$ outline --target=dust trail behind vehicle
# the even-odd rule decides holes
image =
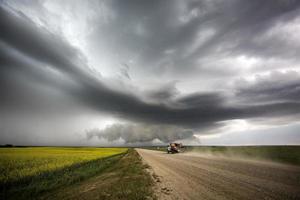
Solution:
[[[195,155],[191,154],[169,154],[159,151],[154,151],[142,149],[138,149],[139,153],[143,158],[152,168],[156,176],[155,176],[160,186],[160,191],[156,191],[161,199],[252,199],[300,199],[300,167],[296,166],[268,162],[244,160],[220,157]]]

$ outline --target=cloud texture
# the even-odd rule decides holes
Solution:
[[[300,5],[298,1],[281,1],[232,1],[228,2],[218,1],[114,1],[64,2],[48,1],[24,3],[16,1],[2,1],[0,7],[0,37],[0,82],[1,96],[0,100],[2,140],[13,143],[22,128],[26,128],[26,133],[42,131],[47,121],[52,121],[59,116],[62,120],[56,125],[71,134],[74,130],[69,123],[63,123],[65,118],[76,121],[79,115],[86,115],[92,118],[113,118],[126,124],[117,123],[102,130],[105,126],[94,128],[95,123],[83,124],[77,127],[79,132],[88,129],[88,136],[95,135],[110,142],[121,138],[127,143],[147,142],[157,139],[163,142],[185,139],[195,139],[195,135],[207,134],[208,130],[218,130],[224,123],[236,120],[263,121],[267,124],[274,119],[280,119],[290,123],[298,122],[300,111],[300,42],[294,33],[300,30]],[[34,123],[36,119],[41,117],[45,119],[40,128]],[[21,122],[28,121],[24,127]],[[49,131],[45,131],[45,139]],[[22,138],[16,142],[22,143]]]

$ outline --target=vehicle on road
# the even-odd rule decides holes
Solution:
[[[167,146],[167,151],[168,155],[170,153],[177,153],[181,152],[181,151],[183,147],[182,143],[170,143],[168,147]]]

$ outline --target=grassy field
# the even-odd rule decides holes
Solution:
[[[0,148],[0,186],[1,188],[0,199],[30,199],[38,197],[36,196],[62,187],[73,184],[98,174],[115,163],[127,152],[127,148],[68,148],[46,147],[35,147],[31,148]]]
[[[249,158],[253,159],[266,160],[277,162],[285,163],[289,164],[300,165],[300,146],[185,146],[185,152],[196,152],[214,155],[219,155],[223,156],[236,157]],[[146,148],[155,150],[166,151],[166,147],[146,147]]]
[[[85,199],[94,200],[98,199],[105,200],[121,200],[125,199],[132,200],[147,200],[156,199],[155,195],[154,197],[153,186],[154,182],[150,175],[146,170],[149,167],[143,163],[140,157],[137,152],[133,149],[129,149],[128,153],[126,154],[113,165],[102,172],[96,176],[76,184],[71,185],[67,187],[61,188],[54,193],[51,193],[41,196],[41,199],[53,200],[56,199],[68,199],[77,200]]]

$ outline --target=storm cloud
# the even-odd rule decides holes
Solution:
[[[21,129],[16,122],[22,121],[22,115],[32,119],[24,132],[43,132],[46,122],[41,122],[41,127],[37,128],[34,124],[36,118],[43,117],[48,122],[60,115],[62,120],[58,124],[65,132],[72,123],[63,123],[65,117],[72,121],[74,116],[86,115],[112,118],[116,121],[124,121],[126,125],[118,123],[109,126],[93,127],[95,123],[88,125],[82,124],[76,132],[82,132],[90,137],[97,136],[110,142],[121,138],[127,143],[150,142],[157,139],[163,142],[185,139],[196,139],[195,135],[208,134],[207,130],[218,130],[224,123],[236,120],[269,121],[278,118],[296,123],[300,113],[300,79],[299,62],[300,42],[293,33],[300,30],[300,5],[298,1],[232,1],[228,3],[221,1],[151,1],[90,1],[85,4],[66,2],[60,5],[56,2],[34,2],[26,5],[20,2],[10,2],[2,1],[0,8],[0,36],[0,87],[1,91],[0,106],[2,123],[0,127],[7,134],[1,134],[3,140],[9,142],[14,134],[18,135]],[[65,24],[57,16],[63,10],[67,10],[65,17],[68,28],[59,24]],[[83,26],[88,28],[82,32]],[[76,131],[70,127],[70,132]]]
[[[103,138],[111,142],[121,139],[125,141],[126,144],[135,143],[149,143],[153,142],[153,140],[157,139],[162,142],[167,143],[173,141],[184,139],[197,140],[192,130],[180,128],[175,126],[158,125],[138,124],[140,125],[132,124],[115,124],[110,126],[109,126],[102,130],[96,129],[88,130],[87,135],[89,139],[93,138],[95,136],[99,137],[100,139]]]

